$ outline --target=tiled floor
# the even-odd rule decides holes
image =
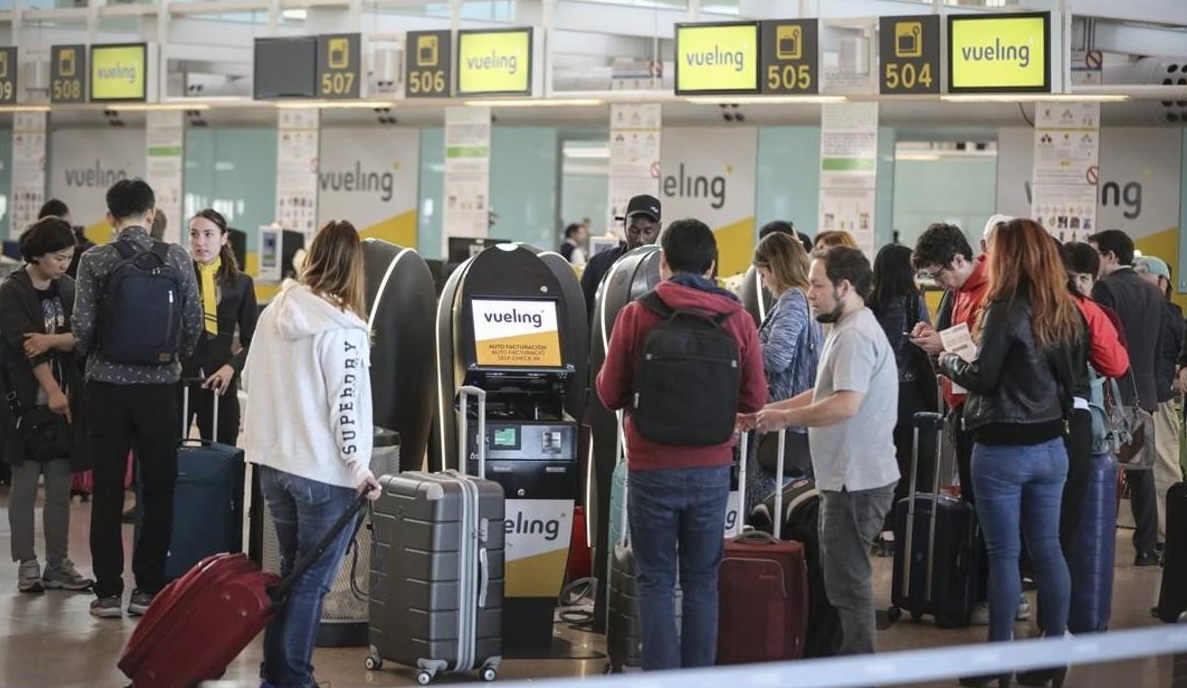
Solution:
[[[98,620],[87,614],[90,595],[53,592],[42,595],[23,595],[16,592],[16,565],[8,560],[9,526],[6,518],[0,520],[0,637],[0,688],[15,687],[29,688],[58,686],[119,687],[126,682],[114,664],[136,622],[132,619]],[[1112,629],[1158,624],[1147,612],[1159,593],[1160,569],[1133,569],[1127,531],[1119,531]],[[1076,688],[1162,688],[1170,685],[1171,660],[1164,657],[1074,669],[1067,684]],[[395,668],[370,673],[363,668],[364,649],[319,649],[315,656],[318,679],[339,688],[358,686],[397,686],[416,685],[412,671]],[[986,629],[940,630],[927,623],[905,620],[878,634],[879,651],[884,651],[983,641]],[[600,674],[606,662],[602,660],[508,660],[500,673],[500,679],[523,679],[558,676],[584,676]],[[82,570],[90,572],[87,539],[89,504],[73,503],[71,554]],[[257,639],[228,670],[225,679],[243,686],[254,686],[262,650]],[[879,591],[879,605],[886,605],[890,581],[889,559],[877,559],[875,589]],[[566,638],[595,650],[602,650],[602,638],[578,631],[564,630]],[[0,488],[0,506],[7,508],[7,487]],[[125,526],[125,543],[131,539],[131,526]],[[955,686],[955,681],[928,685]],[[1019,635],[1026,633],[1020,624]]]

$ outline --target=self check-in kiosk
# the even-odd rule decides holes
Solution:
[[[592,457],[583,476],[588,523],[590,527],[590,542],[594,543],[593,572],[599,583],[595,598],[594,630],[600,632],[605,630],[607,590],[607,554],[614,544],[609,542],[609,509],[612,475],[617,459],[617,444],[619,440],[619,427],[616,414],[602,405],[595,389],[591,389],[585,418],[591,427]],[[654,288],[660,281],[659,263],[660,251],[659,246],[650,245],[637,248],[622,256],[607,272],[598,288],[590,321],[590,374],[591,386],[604,362],[611,331],[619,311],[629,303]]]
[[[432,470],[459,467],[456,396],[459,386],[470,385],[487,390],[485,429],[486,477],[502,484],[506,498],[506,556],[504,612],[504,656],[552,657],[554,609],[563,584],[571,534],[574,501],[579,491],[578,424],[572,413],[585,386],[587,323],[579,285],[571,268],[561,270],[548,255],[518,244],[499,244],[468,259],[448,278],[437,311],[437,418],[434,428]],[[476,474],[477,422],[468,424],[473,437],[466,444],[466,472]]]
[[[436,392],[431,362],[434,358],[435,289],[432,275],[424,259],[414,250],[369,237],[363,241],[363,250],[369,326],[373,336],[371,356],[371,376],[374,425],[398,432],[400,440],[400,466],[402,470],[421,470],[424,466]]]

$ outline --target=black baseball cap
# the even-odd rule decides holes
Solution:
[[[631,198],[626,209],[625,215],[616,219],[625,221],[636,215],[644,215],[650,218],[655,222],[659,222],[661,218],[661,205],[658,199],[649,195],[638,195]]]

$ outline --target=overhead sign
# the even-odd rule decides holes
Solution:
[[[733,94],[756,93],[758,89],[759,36],[758,25],[753,22],[676,24],[675,90],[676,94]]]
[[[483,95],[530,95],[532,90],[532,77],[533,33],[531,27],[496,30],[464,30],[458,32],[457,66],[457,94],[462,96]]]
[[[17,47],[12,47],[0,48],[0,104],[12,104],[16,102],[17,84]]]
[[[323,99],[357,99],[360,95],[360,70],[361,42],[360,33],[322,35],[318,37],[317,68],[316,72],[318,96]]]
[[[940,17],[936,15],[880,17],[879,47],[880,61],[880,93],[885,94],[919,94],[938,93],[940,89]]]
[[[476,363],[480,366],[490,366],[524,368],[557,367],[562,366],[556,300],[498,299],[473,299],[471,303],[476,351]]]
[[[1050,55],[1050,13],[1024,13],[1004,15],[948,15],[948,38],[949,92],[1047,92],[1051,90]]]
[[[819,32],[817,19],[773,20],[761,22],[761,92],[765,94],[817,94],[819,90]]]
[[[87,93],[86,89],[87,65],[86,45],[51,46],[50,97],[51,103],[86,103]]]
[[[316,81],[317,67],[318,39],[314,36],[279,38],[256,38],[254,48],[253,71],[253,96],[256,100],[290,98],[315,98],[318,91]]]
[[[147,93],[147,45],[143,43],[132,44],[96,45],[91,47],[90,61],[91,65],[90,92],[90,100],[99,102],[122,101],[145,101]]]
[[[411,31],[406,33],[405,82],[405,97],[414,98],[439,97],[450,97],[452,45],[451,33],[448,29],[435,31]]]

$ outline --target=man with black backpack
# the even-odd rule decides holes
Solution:
[[[107,192],[108,219],[116,234],[112,243],[87,250],[80,261],[72,323],[77,351],[86,356],[87,401],[94,459],[94,490],[90,535],[96,598],[89,607],[93,616],[121,618],[124,563],[121,524],[127,455],[133,446],[137,448],[142,486],[143,519],[140,535],[134,548],[133,567],[136,583],[128,607],[129,615],[142,615],[161,586],[172,524],[177,445],[180,429],[177,388],[181,370],[180,359],[191,354],[203,328],[203,312],[191,260],[183,247],[152,240],[147,228],[152,226],[155,202],[153,190],[141,179],[117,181]]]
[[[718,618],[718,573],[723,555],[725,518],[737,414],[758,411],[766,401],[767,389],[756,326],[733,294],[719,287],[711,279],[718,252],[712,231],[702,222],[690,219],[674,222],[661,234],[660,285],[619,312],[596,387],[607,408],[625,410],[625,455],[629,470],[627,490],[628,520],[638,576],[643,669],[652,670],[713,665],[716,657]],[[681,631],[675,627],[674,594],[678,570],[683,597]]]

